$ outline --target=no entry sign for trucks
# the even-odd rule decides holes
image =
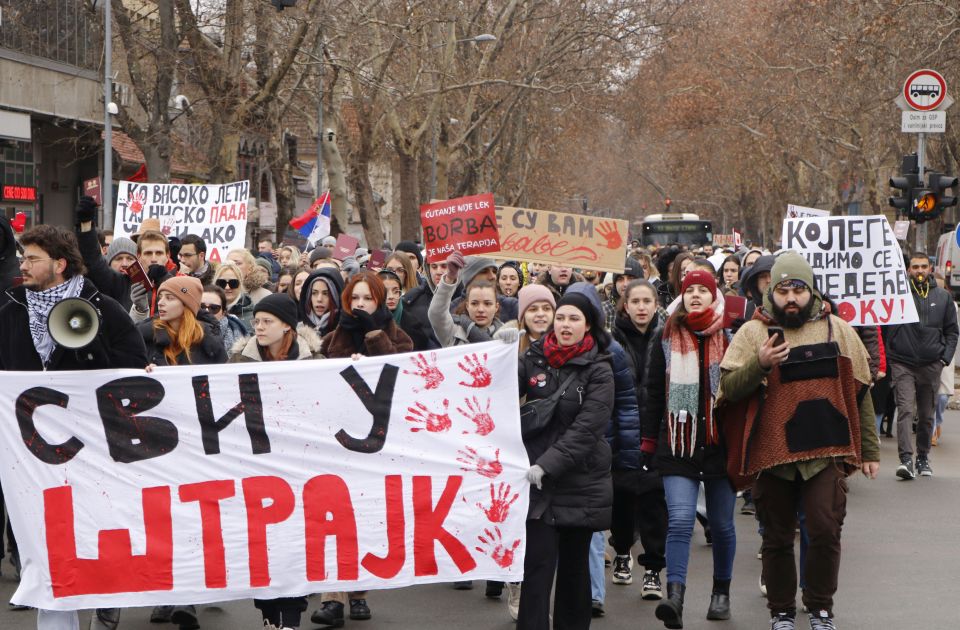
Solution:
[[[903,95],[908,105],[915,110],[922,111],[934,110],[942,104],[947,94],[947,86],[944,77],[939,73],[930,69],[922,69],[911,74],[904,83]]]

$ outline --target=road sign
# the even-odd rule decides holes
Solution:
[[[904,83],[903,96],[911,108],[918,111],[928,111],[933,110],[940,106],[947,94],[947,86],[944,77],[939,73],[930,69],[923,69],[912,73]]]
[[[945,133],[946,111],[929,111],[925,112],[907,111],[902,111],[902,132],[909,133]]]

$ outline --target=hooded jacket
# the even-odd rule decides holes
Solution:
[[[556,301],[559,301],[570,285],[579,282],[586,282],[585,278],[580,274],[576,272],[572,273],[569,283],[565,286],[560,286],[554,283],[548,269],[541,272],[536,281],[536,282],[545,286],[553,293]]]
[[[442,347],[467,344],[479,341],[488,341],[493,339],[493,335],[504,325],[497,316],[485,331],[471,323],[467,324],[462,322],[468,319],[466,315],[451,315],[452,310],[449,306],[452,295],[459,285],[451,285],[442,280],[428,308],[428,318],[435,335]],[[486,336],[490,338],[477,338]]]
[[[419,329],[419,335],[407,334],[419,345],[423,345],[427,347],[416,347],[417,350],[437,349],[442,347],[430,323],[428,313],[436,288],[428,271],[421,284],[405,293],[401,299],[403,303],[403,317],[416,322]]]
[[[480,272],[486,269],[493,269],[495,273],[499,271],[493,260],[485,257],[471,256],[466,259],[466,264],[460,275],[460,284],[456,287],[454,295],[450,303],[451,314],[460,304],[464,298],[463,292],[473,281]],[[499,321],[507,322],[518,318],[518,300],[514,297],[502,296],[497,288],[494,280],[495,291],[500,309],[498,315]]]
[[[335,268],[321,268],[310,273],[302,287],[299,302],[299,317],[301,323],[312,328],[321,336],[332,331],[336,328],[341,310],[341,297],[344,287],[344,283],[341,273]],[[318,281],[326,283],[331,298],[334,303],[336,312],[332,322],[328,320],[322,329],[312,321],[309,315],[312,311],[311,294],[313,284]]]
[[[322,359],[325,357],[321,353],[321,339],[311,327],[302,324],[297,326],[297,340],[286,360],[299,360]],[[239,339],[231,348],[229,354],[229,363],[258,362],[264,361],[256,337]]]
[[[624,276],[628,276],[634,279],[640,279],[644,278],[642,267],[639,261],[633,258],[628,256],[625,262],[624,273],[617,273],[613,275],[610,298],[603,302],[603,312],[605,324],[608,330],[612,331],[614,327],[616,318],[616,308],[620,298],[621,297],[617,289],[617,284],[619,279]]]

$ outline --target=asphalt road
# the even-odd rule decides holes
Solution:
[[[934,449],[932,459],[935,476],[906,482],[895,479],[896,440],[884,439],[880,478],[871,482],[859,475],[851,481],[847,516],[843,537],[843,560],[835,610],[838,628],[856,630],[871,628],[943,630],[960,629],[957,607],[960,594],[960,460],[960,412],[948,411],[942,444]],[[485,599],[480,581],[472,591],[455,591],[448,586],[434,585],[371,593],[369,599],[374,619],[362,622],[347,621],[346,627],[359,630],[476,628],[506,630],[513,628],[504,602]],[[731,594],[733,618],[726,622],[707,622],[705,616],[711,585],[711,555],[698,526],[695,536],[688,580],[685,629],[735,630],[768,628],[768,613],[757,586],[760,564],[755,555],[760,543],[753,517],[737,514],[738,551]],[[607,569],[607,617],[594,621],[593,627],[602,630],[663,628],[653,615],[656,603],[640,600],[638,579],[632,586],[613,586]],[[200,610],[203,630],[229,630],[261,628],[260,618],[251,601],[238,601]],[[0,630],[35,629],[35,611],[10,611],[0,607]],[[124,610],[121,626],[124,630],[158,630],[175,627],[149,624],[149,608]],[[16,587],[9,564],[4,561],[0,581],[0,599],[7,601]],[[81,628],[86,629],[90,613],[81,614]],[[319,605],[317,598],[311,598],[311,611]],[[302,628],[315,627],[307,621]],[[804,620],[797,627],[806,628]]]

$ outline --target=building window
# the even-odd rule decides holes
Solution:
[[[8,142],[0,145],[0,185],[36,186],[34,158],[32,144],[25,142]]]

